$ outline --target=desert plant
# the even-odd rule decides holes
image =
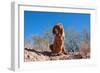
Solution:
[[[84,27],[83,32],[82,41],[80,45],[80,53],[83,54],[81,55],[85,57],[90,56],[90,35],[89,31],[85,28]]]
[[[90,32],[85,28],[83,28],[83,41],[86,42],[90,47]]]
[[[28,39],[24,41],[24,48],[32,49],[33,48],[33,44],[31,39]]]
[[[42,37],[38,36],[34,36],[32,37],[34,44],[32,45],[39,47],[37,48],[43,51],[49,50],[49,42]]]
[[[79,45],[81,41],[81,37],[79,33],[75,30],[71,28],[65,31],[65,48],[69,51],[74,51],[72,52],[77,51],[79,50]]]

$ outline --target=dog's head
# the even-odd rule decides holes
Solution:
[[[64,31],[63,25],[60,23],[59,23],[55,25],[52,32],[53,32],[54,35],[61,36],[63,35]]]

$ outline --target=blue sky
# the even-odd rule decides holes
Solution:
[[[43,12],[29,11],[24,11],[24,35],[25,39],[27,39],[31,38],[32,35],[41,35],[47,30],[50,28],[53,28],[54,25],[59,22],[63,24],[65,32],[68,28],[72,28],[74,29],[78,32],[81,33],[83,28],[83,27],[87,28],[90,33],[90,14],[76,13],[68,13],[54,12]]]

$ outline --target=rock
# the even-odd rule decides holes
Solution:
[[[66,60],[70,59],[68,60],[75,59],[81,59],[84,57],[78,52],[73,52],[75,53],[69,52],[66,56],[65,54],[57,55],[52,55],[52,52],[48,51],[39,51],[32,49],[25,49],[24,52],[24,60],[25,62],[36,61],[44,61],[57,60]],[[90,54],[88,54],[86,58],[89,58]]]

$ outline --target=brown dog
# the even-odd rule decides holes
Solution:
[[[58,55],[63,53],[64,54],[68,54],[65,52],[64,43],[64,37],[65,37],[63,25],[60,23],[58,23],[58,24],[54,26],[52,31],[54,35],[54,43],[50,45],[50,48],[52,52]]]

